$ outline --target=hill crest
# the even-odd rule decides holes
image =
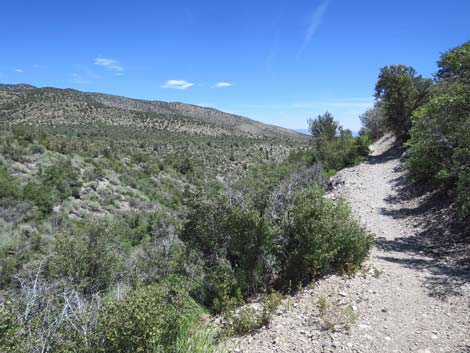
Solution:
[[[48,123],[57,124],[75,124],[90,123],[131,126],[187,133],[197,135],[222,136],[236,136],[252,138],[264,138],[297,140],[301,142],[307,141],[305,135],[278,126],[265,124],[243,116],[228,113],[212,108],[177,102],[168,102],[153,100],[146,100],[93,92],[84,92],[72,89],[64,89],[49,87],[40,88],[25,84],[0,84],[0,120],[14,120],[21,123],[40,124]]]

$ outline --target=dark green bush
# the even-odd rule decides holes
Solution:
[[[406,139],[409,131],[412,125],[411,118],[414,110],[427,101],[432,83],[432,79],[426,79],[419,75],[414,68],[404,65],[392,65],[381,68],[375,90],[375,97],[379,103],[384,116],[387,128],[393,132],[399,139]]]
[[[272,252],[271,248],[272,244],[272,231],[266,219],[260,216],[258,212],[254,211],[246,211],[236,207],[232,207],[227,214],[223,225],[228,238],[227,251],[227,258],[234,269],[234,273],[238,286],[243,293],[252,294],[266,287],[271,279],[269,275],[268,261]]]
[[[72,164],[71,159],[60,159],[60,160],[46,168],[40,170],[40,177],[42,185],[49,188],[52,192],[56,200],[61,201],[71,196],[78,197],[81,186],[82,185],[79,172]]]
[[[313,148],[311,152],[312,159],[311,164],[320,163],[326,171],[327,170],[334,169],[339,170],[358,163],[365,159],[369,152],[369,142],[366,136],[362,136],[356,138],[348,136],[338,136],[331,139],[320,137],[313,140]]]
[[[20,198],[21,193],[21,189],[17,180],[17,179],[10,175],[7,170],[5,166],[0,163],[0,201],[16,200]]]
[[[303,190],[297,191],[294,197],[292,208],[292,224],[287,228],[286,267],[286,272],[284,276],[284,283],[293,283],[306,282],[315,277],[335,272],[349,273],[357,270],[368,254],[371,246],[371,238],[363,228],[353,218],[349,207],[341,202],[333,203],[325,198],[322,190],[316,184],[312,184]]]
[[[26,184],[22,192],[22,197],[26,200],[31,201],[36,206],[40,216],[45,216],[52,212],[54,206],[71,196],[78,197],[82,183],[80,179],[79,171],[73,167],[71,161],[67,159],[61,159],[54,164],[45,168],[40,168],[39,178]]]
[[[117,352],[174,353],[185,353],[190,352],[199,353],[212,352],[215,346],[210,330],[201,323],[201,317],[204,313],[203,309],[194,302],[189,295],[187,289],[181,284],[186,280],[173,278],[160,284],[156,284],[139,288],[129,293],[123,301],[109,301],[104,303],[102,311],[99,315],[92,352],[113,353]]]
[[[16,315],[10,302],[5,302],[7,303],[0,304],[0,351],[2,352],[21,353],[25,352],[21,347],[22,333],[16,317]]]
[[[32,202],[37,208],[39,212],[39,216],[44,216],[52,212],[53,208],[57,201],[54,196],[54,191],[51,187],[47,186],[34,182],[30,182],[26,184],[23,190],[23,198],[27,200]]]
[[[260,216],[258,212],[243,210],[236,206],[228,207],[224,202],[215,202],[211,203],[198,201],[193,204],[180,238],[188,244],[189,248],[197,250],[205,263],[205,267],[208,272],[204,285],[205,289],[204,302],[212,306],[214,300],[223,301],[227,291],[234,295],[236,290],[240,290],[243,296],[252,294],[269,283],[267,264],[270,255],[271,237],[272,233],[269,225],[264,217]]]
[[[406,164],[415,183],[424,183],[443,188],[453,193],[459,205],[461,215],[465,218],[470,216],[470,83],[468,74],[461,67],[468,67],[470,60],[470,42],[444,54],[439,62],[440,68],[435,95],[413,114],[413,126],[410,132],[411,136],[407,144],[407,156]]]
[[[65,284],[70,285],[87,295],[89,295],[109,289],[122,269],[119,268],[121,255],[121,250],[113,231],[113,225],[104,221],[93,223],[76,223],[69,229],[62,233],[56,235],[52,256],[49,258],[48,265],[49,277],[61,281]]]
[[[336,135],[339,125],[337,121],[335,121],[333,115],[327,111],[327,112],[322,115],[318,115],[318,117],[314,119],[308,119],[307,124],[308,122],[309,130],[313,138],[317,138],[322,137],[328,140],[333,139]]]
[[[329,170],[334,169],[338,170],[358,163],[368,155],[369,151],[368,147],[369,143],[367,137],[363,136],[356,138],[353,137],[351,131],[347,129],[343,129],[341,125],[336,121],[330,113],[326,112],[324,115],[320,115],[315,119],[308,119],[309,128],[313,137],[311,144],[310,159],[311,164],[319,163],[323,166],[324,170]]]

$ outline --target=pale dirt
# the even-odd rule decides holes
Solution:
[[[283,301],[283,309],[278,312],[270,325],[252,334],[232,339],[229,343],[230,351],[243,353],[330,352],[418,352],[423,353],[446,352],[470,352],[470,271],[468,267],[457,267],[452,261],[429,256],[419,245],[422,223],[413,211],[421,207],[419,198],[402,199],[399,195],[401,182],[405,173],[400,160],[400,152],[393,148],[394,140],[390,137],[385,137],[373,145],[369,161],[341,171],[332,180],[334,188],[327,196],[334,200],[341,196],[349,202],[357,219],[375,236],[375,244],[363,270],[352,278],[332,276],[316,283],[315,287],[303,290],[298,294]],[[322,297],[330,305],[325,314],[321,315],[318,304]]]

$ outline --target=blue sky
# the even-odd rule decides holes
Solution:
[[[18,0],[0,2],[1,53],[0,58],[0,82],[7,83],[25,82],[40,86],[70,87],[86,91],[96,91],[138,98],[185,102],[213,107],[290,128],[306,128],[306,119],[329,110],[346,127],[359,130],[358,115],[373,104],[372,95],[379,68],[384,65],[403,63],[413,66],[422,74],[428,76],[435,72],[440,53],[470,39],[470,1],[399,0],[391,1],[363,0],[261,0],[191,1],[171,0],[149,1],[27,1]]]

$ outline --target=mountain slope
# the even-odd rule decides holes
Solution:
[[[69,124],[79,125],[84,124],[94,124],[120,126],[131,126],[139,128],[163,130],[174,132],[180,132],[195,135],[220,136],[236,136],[254,138],[283,139],[306,141],[306,136],[287,129],[271,125],[264,124],[248,118],[223,112],[215,109],[180,103],[170,103],[158,101],[149,101],[97,93],[89,93],[68,89],[46,88],[37,88],[28,85],[20,84],[18,85],[0,85],[0,121],[12,121],[20,123],[64,125]]]

